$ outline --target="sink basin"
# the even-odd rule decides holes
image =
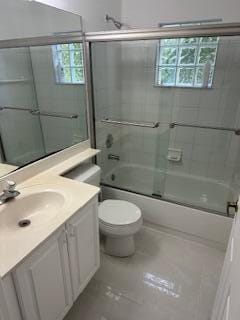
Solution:
[[[64,195],[60,191],[56,190],[39,190],[35,190],[30,188],[30,192],[26,192],[26,188],[22,193],[21,190],[19,196],[0,206],[0,225],[1,231],[10,232],[16,232],[16,230],[22,230],[24,229],[33,230],[52,219],[56,216],[63,207],[66,201]]]

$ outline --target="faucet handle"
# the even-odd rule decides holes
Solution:
[[[15,189],[16,183],[17,182],[12,181],[8,180],[10,181],[6,181],[6,190],[11,191],[13,191]]]

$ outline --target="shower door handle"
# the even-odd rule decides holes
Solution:
[[[111,124],[122,125],[133,126],[144,127],[151,128],[155,128],[159,127],[159,122],[146,122],[130,121],[126,121],[110,119],[106,118],[107,119],[102,119],[101,122]]]

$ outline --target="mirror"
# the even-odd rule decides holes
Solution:
[[[22,47],[14,47],[13,39],[13,48],[0,49],[0,176],[4,175],[17,168],[85,140],[88,138],[87,130],[86,111],[85,82],[83,52],[82,43],[77,43]],[[43,13],[43,6],[49,8],[48,17],[54,17],[55,24],[51,23],[50,34],[57,32],[63,32],[62,26],[66,32],[81,29],[80,17],[67,13],[63,24],[58,21],[55,9],[44,5],[30,2],[29,3],[38,7],[31,7],[32,12],[39,17],[39,7]],[[70,15],[75,17],[75,22],[71,21],[68,29],[67,24]],[[57,10],[58,14],[63,18],[62,10]],[[37,32],[47,32],[46,25],[43,30]],[[47,12],[45,8],[45,17]]]

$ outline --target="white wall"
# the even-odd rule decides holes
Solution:
[[[117,18],[115,19],[120,19],[121,11],[121,0],[103,0],[99,1],[93,0],[40,0],[38,1],[55,7],[75,13],[81,15],[83,19],[83,25],[85,31],[95,31],[112,29],[112,25],[110,25],[105,21],[105,17],[107,13]]]
[[[226,22],[238,22],[240,18],[239,14],[240,10],[240,0],[166,0],[141,0],[143,1],[135,0],[122,0],[122,20],[132,27],[143,28],[157,27],[159,22],[167,22],[200,19],[222,18]]]
[[[95,0],[38,0],[36,1],[83,16],[83,23],[85,31],[94,31],[115,29],[111,23],[106,23],[105,18],[106,13],[107,13],[119,19],[133,27],[141,28],[156,27],[159,22],[182,20],[204,19],[211,18],[222,18],[226,22],[235,22],[239,21],[240,2],[237,0],[204,0],[200,1],[196,0],[170,0],[166,1],[162,0],[103,0],[99,1]],[[16,2],[12,7],[12,15],[19,16],[18,7],[23,0],[6,0],[1,2],[1,7],[0,16],[6,17],[6,10],[2,10],[3,2],[10,3]],[[2,29],[5,25],[9,30],[9,24],[2,23]],[[16,25],[13,18],[14,25]],[[20,19],[15,20],[19,22]]]
[[[119,19],[121,15],[121,0],[103,0],[99,1],[93,0],[41,0],[37,1],[17,0],[0,0],[0,18],[1,24],[0,35],[0,39],[6,39],[24,37],[28,37],[46,35],[52,34],[53,32],[60,31],[77,30],[81,29],[81,15],[83,18],[83,27],[85,31],[95,31],[112,29],[113,27],[112,23],[108,23],[104,20],[107,13]],[[55,10],[59,8],[63,10]]]

